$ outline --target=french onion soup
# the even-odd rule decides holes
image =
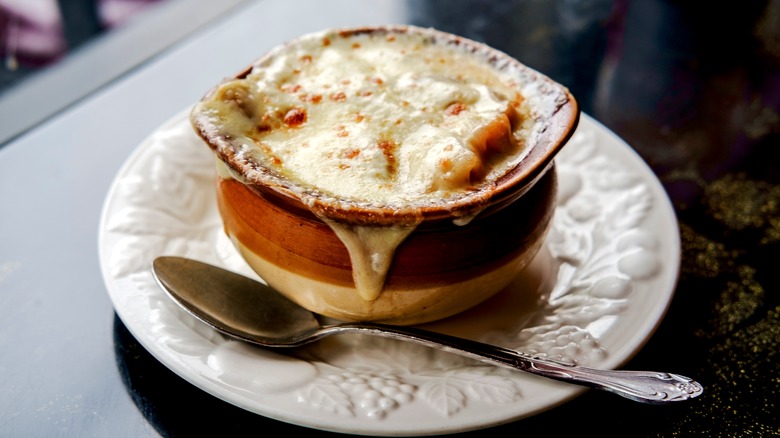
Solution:
[[[555,185],[553,158],[575,129],[580,114],[575,100],[564,87],[497,50],[461,37],[412,25],[327,30],[306,35],[273,49],[237,76],[219,84],[194,106],[190,117],[196,131],[216,153],[218,204],[226,231],[247,262],[267,282],[298,303],[323,315],[349,320],[374,320],[410,324],[446,317],[477,304],[507,285],[537,252],[545,236],[554,207]]]

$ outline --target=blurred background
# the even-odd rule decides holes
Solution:
[[[163,52],[204,26],[249,0],[0,0],[0,147],[45,120]]]
[[[0,55],[2,59],[2,67],[0,71],[0,92],[34,72],[57,62],[66,55],[101,34],[123,25],[145,11],[167,0],[0,0]]]

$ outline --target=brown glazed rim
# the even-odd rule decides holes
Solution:
[[[545,125],[527,154],[518,164],[490,185],[448,200],[441,204],[413,205],[401,207],[368,205],[348,200],[340,201],[283,178],[255,161],[247,161],[239,159],[230,143],[206,117],[198,117],[193,113],[191,119],[194,129],[223,162],[241,177],[243,183],[260,195],[276,199],[291,206],[306,209],[333,220],[355,224],[389,225],[403,223],[417,223],[422,220],[450,219],[473,214],[489,207],[499,207],[512,201],[527,191],[549,167],[555,156],[568,141],[578,125],[580,114],[579,105],[567,88],[500,51],[484,44],[462,37],[430,28],[424,28],[408,25],[328,29],[327,33],[335,33],[344,37],[362,34],[416,33],[431,38],[435,43],[456,46],[484,57],[500,71],[512,69],[518,72],[517,78],[529,77],[536,81],[541,81],[550,94],[563,96],[550,117],[542,121]],[[277,47],[245,68],[239,73],[223,82],[246,77],[253,68],[308,35],[291,40]],[[220,84],[210,90],[202,100],[207,99],[215,93]]]

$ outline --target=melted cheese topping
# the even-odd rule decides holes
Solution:
[[[245,78],[223,84],[211,99],[203,102],[198,110],[218,119],[226,134],[239,146],[241,158],[257,162],[285,178],[334,198],[382,206],[435,203],[483,185],[504,173],[522,157],[523,98],[510,81],[481,58],[458,48],[432,42],[420,34],[361,34],[346,36],[323,33],[306,37],[269,56]]]
[[[223,138],[228,139],[238,161],[255,163],[302,188],[301,193],[311,192],[349,202],[386,207],[437,204],[487,185],[513,167],[522,158],[531,120],[515,79],[488,64],[483,57],[453,45],[437,43],[423,33],[370,33],[344,34],[326,32],[308,35],[271,53],[244,78],[226,82],[195,108],[194,115],[208,118]],[[396,227],[349,226],[322,217],[348,248],[357,291],[366,302],[378,298],[397,247],[415,229],[415,223]],[[223,177],[229,176],[225,165],[221,166]],[[464,225],[470,218],[455,220]]]

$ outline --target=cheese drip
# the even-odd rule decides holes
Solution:
[[[416,227],[416,225],[407,226],[387,227],[348,226],[328,219],[323,219],[345,245],[349,253],[352,266],[353,278],[359,296],[366,301],[372,301],[378,298],[383,289],[387,273],[394,258],[395,251],[398,246]]]

